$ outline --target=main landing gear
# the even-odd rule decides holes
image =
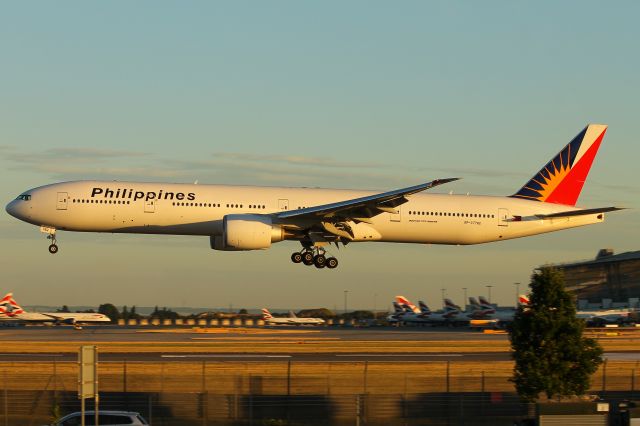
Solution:
[[[338,260],[334,257],[326,257],[326,251],[321,247],[313,247],[309,248],[305,248],[299,252],[295,252],[290,256],[293,263],[302,263],[308,266],[315,265],[318,269],[324,268],[335,269],[338,265]]]

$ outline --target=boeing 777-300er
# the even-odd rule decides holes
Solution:
[[[38,226],[51,241],[49,252],[57,253],[56,234],[57,230],[95,232],[196,235],[209,236],[211,248],[215,250],[236,251],[267,249],[275,242],[294,239],[302,244],[302,249],[291,255],[292,262],[331,268],[338,266],[336,257],[326,257],[325,248],[332,243],[345,245],[352,242],[385,242],[463,245],[485,243],[535,235],[602,222],[605,212],[620,210],[616,207],[576,208],[576,202],[608,126],[593,124],[586,127],[519,190],[510,196],[481,196],[421,193],[424,191],[458,179],[447,178],[382,193],[372,191],[306,188],[183,184],[104,181],[76,181],[50,184],[25,191],[6,206],[7,212],[16,218]]]
[[[4,320],[8,320],[30,322],[53,323],[58,324],[70,324],[104,322],[110,322],[110,319],[106,315],[98,313],[78,313],[56,312],[28,312],[18,305],[14,298],[12,293],[7,293],[0,301],[0,321]]]

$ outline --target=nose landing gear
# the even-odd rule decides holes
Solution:
[[[48,234],[46,238],[51,241],[51,243],[48,248],[49,252],[52,254],[56,254],[58,251],[58,247],[56,243],[57,242],[56,237],[56,232],[55,228],[48,227],[44,226],[41,226],[40,231]]]
[[[308,266],[315,265],[319,270],[326,267],[329,269],[335,269],[338,265],[338,260],[334,257],[326,257],[326,251],[324,248],[317,246],[306,247],[300,252],[295,252],[290,256],[293,263],[302,263]]]

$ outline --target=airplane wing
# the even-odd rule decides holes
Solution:
[[[585,209],[570,211],[548,214],[540,214],[534,215],[541,219],[550,219],[568,217],[578,216],[609,212],[614,211],[622,210],[625,208],[615,207],[604,207],[600,208]]]
[[[326,231],[336,236],[345,238],[349,240],[353,239],[353,235],[348,226],[336,226],[337,223],[351,221],[357,223],[361,222],[370,223],[371,218],[382,213],[397,213],[396,207],[408,202],[408,196],[443,184],[458,180],[460,178],[448,178],[444,179],[438,179],[422,184],[364,197],[306,208],[280,212],[273,215],[275,221],[285,226],[289,226],[299,229],[303,229],[315,225],[320,225]]]

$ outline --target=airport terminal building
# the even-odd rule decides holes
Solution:
[[[597,307],[608,308],[625,307],[638,308],[640,299],[640,251],[629,252],[617,254],[611,249],[601,249],[593,260],[559,264],[553,265],[564,272],[567,290],[574,294],[578,302],[578,308],[583,309],[589,307]]]

